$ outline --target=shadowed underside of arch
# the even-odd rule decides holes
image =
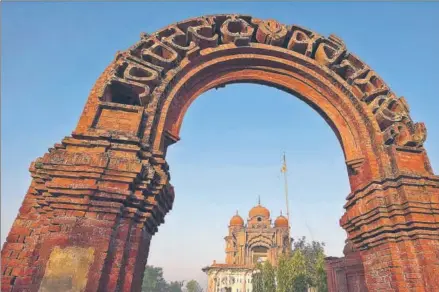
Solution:
[[[186,20],[167,27],[153,34],[142,34],[140,41],[125,51],[117,53],[115,60],[109,65],[93,87],[75,131],[31,164],[32,183],[2,251],[2,291],[61,291],[139,291],[151,239],[173,204],[174,194],[165,157],[167,147],[179,140],[179,133],[184,116],[191,103],[205,91],[232,83],[247,82],[263,84],[281,89],[296,96],[314,108],[329,124],[338,138],[344,153],[351,187],[340,223],[362,256],[368,289],[372,291],[439,291],[439,190],[439,178],[433,174],[423,143],[427,137],[424,124],[412,122],[406,99],[397,97],[377,74],[356,56],[348,51],[343,41],[335,35],[325,37],[300,26],[281,24],[274,20],[264,20],[242,15],[213,15]]]

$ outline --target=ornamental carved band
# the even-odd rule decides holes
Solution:
[[[179,140],[179,132],[185,113],[192,101],[207,90],[238,82],[248,82],[268,85],[292,93],[315,109],[329,124],[338,138],[344,153],[351,187],[340,224],[347,231],[349,239],[360,250],[369,291],[439,291],[439,177],[433,174],[425,148],[426,129],[423,123],[416,123],[410,118],[408,105],[405,98],[397,96],[371,68],[348,50],[342,40],[334,35],[325,37],[300,26],[281,24],[274,20],[262,20],[243,15],[213,15],[186,20],[167,27],[153,34],[142,34],[140,41],[125,51],[119,52],[97,81],[91,92],[76,129],[46,154],[31,164],[30,170],[33,180],[2,250],[2,291],[139,291],[152,237],[173,205],[174,193],[165,159],[167,147]]]

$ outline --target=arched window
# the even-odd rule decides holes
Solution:
[[[268,255],[268,248],[263,246],[257,246],[252,248],[252,260],[254,264],[257,264],[259,260],[260,261],[264,261],[267,259]]]

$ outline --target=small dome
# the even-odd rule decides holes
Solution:
[[[270,218],[270,213],[268,209],[259,204],[259,205],[256,206],[252,208],[249,212],[249,217],[251,218],[259,216],[267,218]]]
[[[236,215],[233,216],[230,221],[230,226],[242,226],[244,225],[244,221],[241,216],[238,215],[238,211],[236,214]]]
[[[289,226],[288,221],[288,219],[282,215],[280,215],[280,216],[276,218],[275,223],[274,222],[275,227],[287,227]]]

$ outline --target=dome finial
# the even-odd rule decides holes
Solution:
[[[229,226],[243,226],[244,224],[244,223],[243,219],[239,216],[238,211],[237,209],[236,211],[236,215],[235,215],[231,218]]]
[[[277,217],[274,223],[275,227],[288,227],[289,225],[288,219],[283,216],[282,214],[282,210],[281,209],[281,213],[279,217]]]
[[[258,205],[262,204],[260,202],[260,195],[258,195]]]
[[[236,215],[240,215],[238,213],[238,210],[236,210]]]

